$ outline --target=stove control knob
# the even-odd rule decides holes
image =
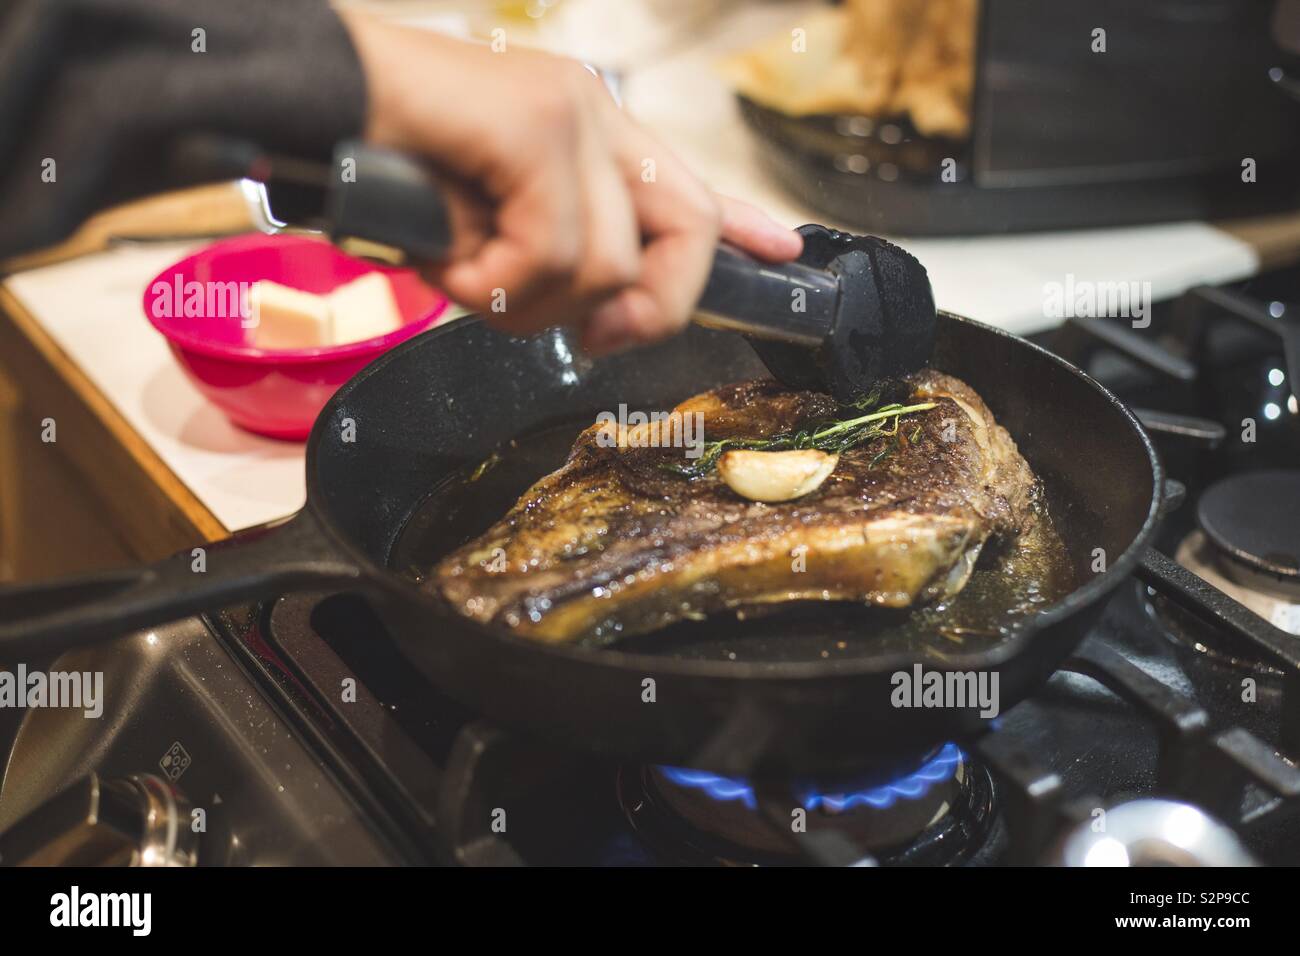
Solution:
[[[1117,805],[1105,811],[1105,815],[1082,824],[1067,834],[1052,862],[1059,865],[1085,867],[1108,866],[1131,867],[1158,866],[1255,866],[1256,862],[1233,831],[1191,804],[1157,799],[1140,799]]]
[[[156,776],[144,774],[104,781],[94,772],[59,793],[0,834],[0,865],[186,867],[196,865],[198,836],[190,826],[190,805],[175,788]]]

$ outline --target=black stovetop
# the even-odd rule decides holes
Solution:
[[[709,852],[681,835],[656,833],[628,807],[645,794],[628,795],[626,780],[644,770],[557,750],[475,719],[414,676],[384,639],[382,625],[360,596],[296,595],[258,612],[259,621],[234,628],[226,618],[217,630],[246,649],[301,733],[319,737],[314,745],[358,803],[358,811],[410,852],[402,858],[442,862],[618,865],[679,864],[736,856]],[[1236,800],[1235,827],[1247,847],[1264,863],[1293,863],[1300,858],[1300,825],[1284,805],[1269,808],[1265,783],[1279,784],[1287,796],[1300,795],[1300,773],[1273,751],[1280,738],[1282,677],[1262,673],[1258,703],[1242,702],[1242,673],[1175,639],[1146,585],[1134,579],[1113,597],[1100,623],[1071,660],[1035,696],[1008,711],[982,739],[960,743],[968,774],[991,770],[993,812],[986,821],[950,838],[961,845],[911,859],[893,852],[899,862],[1031,862],[1050,859],[1057,838],[1099,809],[1155,794],[1183,799],[1229,820]],[[355,703],[338,699],[342,675],[355,676],[361,688]],[[506,810],[505,834],[493,833],[490,823],[496,809]],[[264,645],[266,632],[287,636]]]
[[[1148,330],[1074,320],[1039,341],[1081,365],[1146,414],[1170,477],[1164,526],[1139,575],[1120,586],[1079,651],[1036,694],[1003,714],[984,735],[921,756],[907,778],[853,782],[794,793],[809,817],[806,839],[791,839],[789,789],[774,801],[771,785],[619,763],[561,749],[491,725],[431,688],[400,656],[363,598],[348,594],[295,594],[130,636],[83,655],[81,669],[105,669],[114,693],[133,701],[110,725],[92,726],[48,713],[24,718],[7,766],[0,831],[17,815],[91,770],[107,778],[162,770],[210,820],[198,858],[205,863],[498,863],[609,865],[781,862],[915,864],[975,864],[1114,860],[1117,849],[1175,863],[1191,856],[1234,861],[1243,850],[1264,863],[1300,863],[1300,774],[1289,755],[1300,755],[1300,639],[1247,614],[1171,560],[1195,529],[1204,491],[1234,474],[1300,466],[1300,429],[1281,332],[1288,318],[1280,301],[1300,302],[1300,274],[1280,272],[1238,287],[1198,290],[1157,309]],[[48,747],[51,734],[79,734],[85,746]],[[1189,849],[1174,844],[1189,833],[1218,835]],[[1255,442],[1239,441],[1242,419],[1255,421]],[[1153,848],[1150,830],[1178,832]],[[1295,511],[1294,502],[1276,502],[1279,517]],[[165,762],[179,748],[185,763]]]
[[[557,749],[474,717],[427,685],[404,663],[363,598],[352,595],[291,595],[265,606],[228,612],[210,622],[348,794],[360,818],[386,838],[396,861],[616,865],[773,862],[987,863],[1060,861],[1066,833],[1098,830],[1097,819],[1124,806],[1127,820],[1160,799],[1191,805],[1228,825],[1247,852],[1265,863],[1300,863],[1300,774],[1288,755],[1300,752],[1300,639],[1241,616],[1217,594],[1167,560],[1196,527],[1196,506],[1205,489],[1229,475],[1267,467],[1295,467],[1300,441],[1294,407],[1288,409],[1283,338],[1266,324],[1285,315],[1278,301],[1299,301],[1297,276],[1280,273],[1231,289],[1197,290],[1157,309],[1151,329],[1112,328],[1099,340],[1096,320],[1070,322],[1041,342],[1082,365],[1134,406],[1166,413],[1155,434],[1171,481],[1164,529],[1141,574],[1117,590],[1095,630],[1039,693],[1003,714],[988,733],[921,758],[912,777],[814,799],[808,810],[851,822],[828,841],[772,842],[784,821],[769,818],[762,788],[740,781],[615,763]],[[1250,416],[1258,423],[1255,442],[1237,441],[1237,423]],[[355,679],[355,699],[340,691]]]

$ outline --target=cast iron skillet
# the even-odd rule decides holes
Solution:
[[[188,552],[150,567],[0,592],[0,661],[37,657],[177,617],[303,586],[356,588],[368,595],[407,659],[436,686],[491,718],[569,746],[727,773],[834,773],[899,769],[941,742],[981,729],[977,709],[902,709],[891,706],[892,674],[912,668],[915,652],[882,649],[856,632],[848,653],[828,659],[803,651],[809,628],[843,628],[830,607],[802,621],[788,643],[781,639],[781,615],[753,625],[713,618],[694,631],[707,636],[717,627],[735,639],[736,658],[703,659],[678,640],[639,639],[636,652],[538,644],[491,631],[455,615],[387,565],[393,544],[414,510],[438,482],[482,461],[505,442],[557,423],[589,423],[600,409],[663,409],[702,389],[766,373],[743,338],[697,327],[649,349],[589,362],[565,332],[513,340],[469,318],[432,330],[376,360],[337,393],[316,421],[306,452],[307,505],[286,524],[209,548],[202,574]],[[1161,472],[1152,446],[1136,420],[1117,399],[1070,364],[1019,338],[953,315],[942,314],[933,366],[966,380],[981,394],[1043,481],[1082,586],[991,646],[922,661],[930,671],[997,671],[1003,712],[1045,681],[1096,620],[1103,597],[1132,571],[1156,526]],[[1107,556],[1105,573],[1092,572],[1097,547]],[[483,528],[505,511],[481,515]],[[747,629],[764,635],[748,646]]]

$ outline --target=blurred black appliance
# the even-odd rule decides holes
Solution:
[[[1300,186],[1294,174],[1300,159],[1300,0],[1099,0],[1047,3],[1030,0],[982,0],[980,15],[971,135],[964,141],[924,137],[905,119],[876,119],[857,116],[789,117],[742,98],[741,113],[763,143],[761,158],[780,182],[802,200],[840,221],[863,229],[909,235],[943,235],[1109,226],[1186,219],[1219,219],[1300,207]],[[1253,160],[1253,182],[1243,182],[1244,161]]]

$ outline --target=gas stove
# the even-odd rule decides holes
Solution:
[[[1088,639],[1038,693],[1000,716],[983,735],[920,754],[905,772],[834,780],[750,781],[685,768],[620,763],[564,750],[492,724],[443,696],[405,663],[363,597],[346,593],[294,593],[260,605],[231,608],[65,655],[51,669],[104,672],[109,708],[101,721],[59,711],[0,711],[0,740],[11,745],[0,797],[0,858],[217,864],[701,865],[1300,864],[1300,578],[1300,413],[1290,386],[1300,366],[1300,272],[1278,272],[1239,286],[1195,289],[1155,310],[1149,329],[1104,319],[1074,318],[1039,341],[1083,367],[1132,405],[1155,437],[1170,476],[1162,535],[1135,577],[1116,592]],[[196,841],[169,840],[156,821],[199,811],[206,824]]]

